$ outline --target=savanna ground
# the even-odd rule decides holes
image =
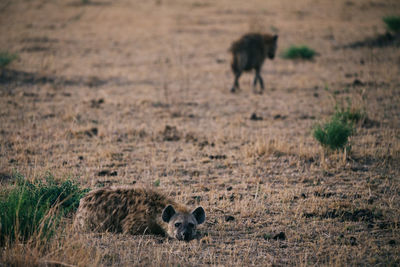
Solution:
[[[156,187],[178,200],[191,206],[203,205],[207,214],[207,222],[200,228],[203,238],[188,243],[151,236],[126,236],[118,234],[76,234],[69,227],[43,248],[36,244],[20,244],[1,250],[2,264],[39,264],[48,261],[84,266],[187,265],[400,265],[400,90],[400,56],[398,40],[389,41],[384,38],[386,30],[381,17],[400,12],[400,2],[371,0],[354,1],[290,0],[215,1],[157,0],[152,1],[4,0],[0,2],[0,48],[18,54],[19,58],[0,72],[0,165],[2,187],[9,184],[12,173],[17,171],[30,179],[41,178],[47,171],[60,178],[74,178],[84,187],[94,188],[112,184],[136,184]],[[229,91],[233,81],[228,50],[230,43],[247,31],[264,31],[279,34],[278,54],[293,44],[306,44],[320,54],[312,61],[293,61],[280,58],[265,63],[262,73],[266,86],[265,93],[261,95],[251,92],[252,73],[241,77],[241,91],[232,95]],[[326,153],[312,136],[313,124],[328,119],[337,104],[345,103],[350,98],[352,108],[366,111],[368,119],[358,124],[348,153]]]

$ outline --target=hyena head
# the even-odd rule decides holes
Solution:
[[[197,225],[202,224],[205,220],[205,212],[203,208],[199,207],[194,210],[190,213],[184,213],[176,212],[172,205],[168,205],[162,212],[162,220],[168,224],[168,235],[175,238],[179,240],[190,241],[196,237],[196,229]]]
[[[271,36],[269,35],[265,35],[264,38],[264,46],[266,50],[267,54],[267,55],[271,60],[274,59],[277,47],[277,45],[278,35]]]

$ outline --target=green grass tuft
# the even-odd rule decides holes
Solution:
[[[62,217],[68,216],[78,208],[80,198],[89,190],[79,188],[75,182],[68,180],[61,182],[55,180],[53,176],[47,175],[44,180],[32,182],[28,181],[21,174],[14,174],[16,181],[10,188],[3,188],[0,192],[0,245],[13,242],[17,239],[23,242],[34,236],[46,240],[52,236],[61,224]]]
[[[348,138],[352,135],[353,131],[352,125],[340,119],[333,117],[330,121],[322,125],[319,124],[314,127],[313,137],[323,146],[333,150],[343,149],[348,142]]]
[[[348,109],[340,108],[342,109],[336,108],[336,112],[334,113],[333,118],[339,120],[343,122],[343,123],[354,124],[361,122],[366,119],[367,116],[366,116],[365,112],[363,112],[357,109],[353,110],[352,111],[349,105],[347,108]]]
[[[388,29],[394,32],[400,32],[400,16],[386,16],[388,17],[384,17],[383,20],[386,25]]]
[[[5,67],[9,64],[14,60],[18,58],[17,54],[13,54],[8,52],[0,51],[0,68],[4,68]]]
[[[292,46],[284,51],[282,55],[283,58],[288,59],[302,59],[311,60],[316,54],[316,52],[312,49],[304,45],[296,46],[292,45],[294,46]]]

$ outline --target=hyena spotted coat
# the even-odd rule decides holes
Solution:
[[[274,59],[277,47],[277,42],[278,36],[276,35],[253,33],[248,33],[243,36],[237,41],[233,42],[229,50],[232,54],[232,58],[231,67],[235,77],[231,92],[235,92],[239,87],[239,79],[243,71],[248,71],[255,70],[255,76],[253,86],[255,92],[257,81],[260,83],[261,93],[264,89],[264,84],[260,72],[265,59],[268,57],[272,60]]]
[[[78,229],[89,231],[96,231],[103,232],[107,231],[134,234],[145,234],[168,235],[179,240],[189,241],[196,237],[196,227],[205,221],[205,213],[203,208],[199,207],[191,212],[186,206],[180,205],[171,199],[159,192],[149,189],[134,187],[118,186],[120,187],[107,187],[90,191],[81,201],[74,222],[74,226]]]

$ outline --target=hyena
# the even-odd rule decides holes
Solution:
[[[107,231],[134,234],[145,234],[166,235],[179,240],[189,241],[197,237],[196,226],[205,222],[205,212],[202,207],[198,207],[190,212],[186,206],[177,204],[176,202],[159,192],[149,189],[134,187],[120,187],[107,187],[91,191],[85,197],[81,199],[77,213],[74,222],[74,226],[78,229],[103,232]]]
[[[267,57],[272,60],[274,59],[277,47],[277,42],[278,36],[276,35],[253,33],[248,33],[243,36],[237,41],[233,42],[229,50],[232,54],[232,60],[231,64],[232,70],[235,76],[233,86],[230,92],[235,92],[239,87],[239,79],[243,71],[250,71],[255,68],[255,76],[253,86],[255,92],[257,81],[259,81],[261,89],[261,93],[264,89],[264,84],[260,72],[264,61]]]

